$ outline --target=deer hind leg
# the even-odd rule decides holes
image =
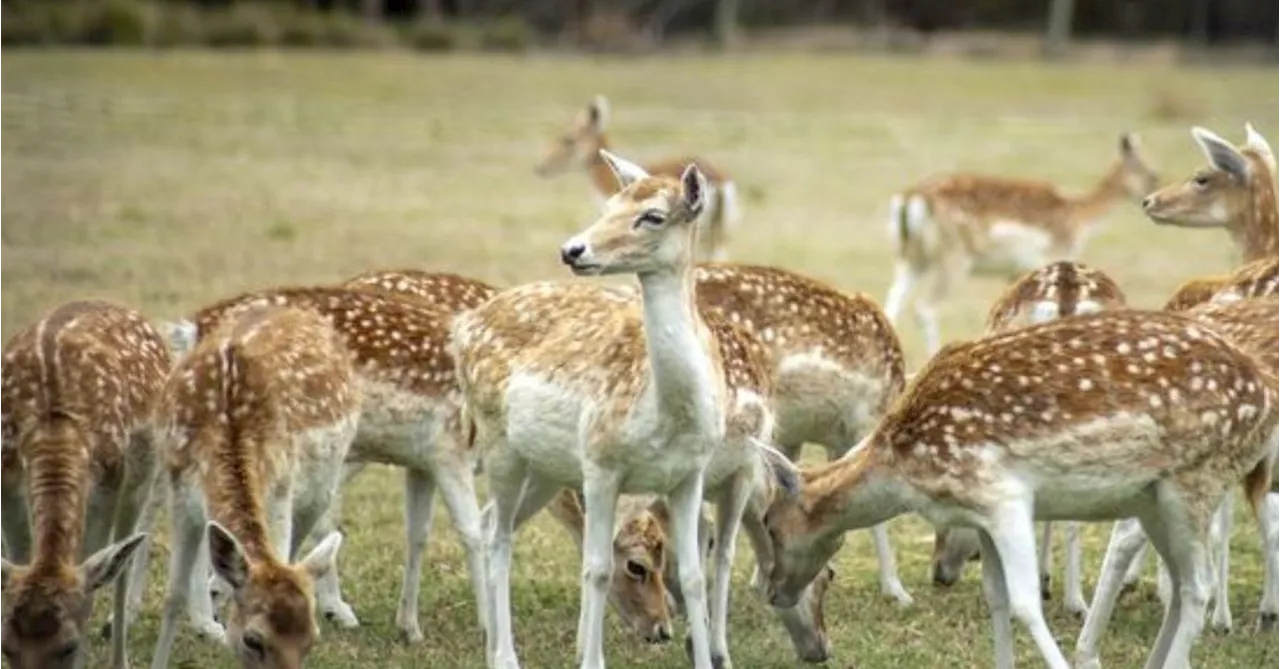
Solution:
[[[179,618],[185,609],[198,635],[212,641],[222,642],[225,636],[221,626],[213,619],[213,609],[208,590],[204,586],[204,577],[209,571],[208,551],[205,540],[205,526],[207,517],[201,492],[192,484],[179,480],[171,480],[170,537],[172,543],[163,617],[151,665],[152,669],[164,669],[168,666]]]
[[[474,485],[473,463],[461,459],[436,468],[436,483],[440,490],[446,507],[450,513],[455,531],[461,539],[466,556],[481,630],[485,630],[488,618],[484,612],[488,607],[488,589],[484,563],[485,543],[485,534]],[[550,496],[545,496],[540,499],[529,500],[540,508],[546,504]]]
[[[1277,621],[1278,600],[1280,600],[1280,544],[1280,495],[1268,492],[1255,510],[1265,563],[1264,588],[1256,625],[1258,631],[1271,631],[1276,627]]]
[[[1195,509],[1167,484],[1163,484],[1157,494],[1157,507],[1139,518],[1156,551],[1164,558],[1174,585],[1159,635],[1146,664],[1147,669],[1166,667],[1178,669],[1189,667],[1192,646],[1204,627],[1206,607],[1210,594],[1211,568],[1208,541],[1208,528],[1211,518],[1197,516]]]
[[[1092,601],[1076,644],[1075,659],[1077,669],[1090,669],[1098,667],[1098,647],[1113,614],[1115,604],[1119,596],[1126,573],[1140,551],[1148,544],[1139,519],[1129,518],[1117,521],[1114,525]]]
[[[710,605],[711,621],[711,652],[713,665],[726,668],[731,666],[727,637],[727,621],[733,560],[736,552],[736,539],[751,493],[751,482],[749,474],[735,476],[720,496],[716,506],[716,537],[712,551],[715,570],[713,574]]]
[[[1135,553],[1133,558],[1127,568],[1123,580],[1122,593],[1136,588],[1138,582],[1141,578],[1145,565],[1145,560],[1147,553],[1147,548],[1149,544],[1144,541]]]
[[[144,526],[141,522],[146,511],[151,508],[150,497],[154,488],[154,480],[158,479],[153,451],[149,442],[144,445],[146,450],[128,461],[117,501],[112,529],[112,538],[116,541],[125,540],[139,530],[150,530],[149,523]],[[128,666],[127,653],[127,631],[132,621],[133,613],[129,610],[132,570],[128,565],[117,578],[114,589],[112,620],[122,621],[111,630],[112,648],[112,666],[121,669]],[[149,540],[139,548],[144,551],[149,549]],[[138,560],[143,556],[135,554],[132,560]]]
[[[1066,521],[1064,527],[1065,571],[1064,575],[1063,602],[1064,608],[1069,612],[1078,617],[1083,617],[1088,609],[1088,605],[1084,597],[1082,581],[1082,562],[1080,535],[1080,523],[1073,521]]]
[[[411,644],[421,642],[424,638],[420,627],[418,611],[422,561],[433,523],[436,481],[430,473],[419,469],[406,469],[404,474],[406,547],[406,560],[396,618],[396,624],[404,641]],[[482,610],[478,613],[484,617],[486,611]]]
[[[1230,545],[1234,496],[1230,490],[1215,513],[1210,526],[1210,545],[1213,550],[1214,575],[1213,580],[1213,604],[1210,618],[1213,631],[1225,633],[1232,629],[1233,623],[1229,599]]]
[[[918,278],[918,274],[909,264],[906,260],[899,259],[895,262],[893,279],[884,302],[884,312],[891,323],[896,324],[908,297]]]
[[[888,532],[887,523],[880,523],[872,527],[870,531],[879,566],[879,577],[881,594],[893,599],[900,605],[906,606],[912,603],[913,599],[901,582],[898,573],[893,547]]]
[[[1026,499],[1010,503],[998,509],[990,527],[982,534],[983,540],[984,582],[995,577],[986,573],[988,556],[996,556],[1005,587],[1008,607],[1008,614],[1025,626],[1032,637],[1047,665],[1055,669],[1068,669],[1069,665],[1057,644],[1044,619],[1038,579],[1035,531],[1031,499]],[[1005,624],[1003,647],[997,646],[997,666],[1012,667],[1011,631],[1006,623],[996,620],[997,627]],[[1008,664],[1000,664],[1000,660],[1006,660]],[[1002,640],[997,636],[998,645]]]
[[[670,495],[671,519],[681,586],[686,604],[686,610],[692,642],[692,652],[695,669],[713,669],[708,634],[708,615],[705,580],[700,557],[700,546],[698,535],[701,502],[703,497],[703,473],[699,470],[677,485]]]
[[[1052,537],[1053,523],[1047,521],[1042,523],[1042,535],[1039,550],[1039,574],[1042,599],[1047,601],[1051,598],[1052,548]]]
[[[992,540],[986,533],[979,531],[983,583],[983,592],[991,615],[995,665],[999,669],[1010,669],[1013,665],[1012,627],[1008,584],[999,552]]]

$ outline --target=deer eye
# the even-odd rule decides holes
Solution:
[[[57,649],[53,656],[54,662],[60,664],[69,662],[77,654],[79,647],[78,641],[72,641]]]
[[[636,227],[643,225],[654,227],[658,227],[665,223],[667,217],[664,213],[657,210],[647,210],[638,216],[635,220]]]
[[[260,634],[256,632],[246,632],[242,638],[241,643],[248,652],[260,659],[264,659],[266,651],[264,641]]]
[[[639,581],[644,581],[648,574],[648,570],[646,566],[635,560],[627,560],[625,567],[629,577]]]
[[[1197,174],[1193,179],[1193,183],[1198,187],[1206,187],[1209,183],[1209,176],[1202,174]]]

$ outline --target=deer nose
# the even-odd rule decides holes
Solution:
[[[585,243],[579,242],[570,242],[561,248],[561,258],[563,263],[568,264],[572,264],[582,256],[586,251],[586,247]]]
[[[671,632],[669,626],[664,623],[659,623],[655,632],[655,638],[657,643],[664,643],[669,642],[672,638]]]
[[[1141,204],[1144,210],[1150,208],[1154,203],[1154,197],[1148,196],[1143,198]]]

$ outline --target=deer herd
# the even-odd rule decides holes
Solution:
[[[1233,626],[1227,592],[1234,487],[1240,485],[1258,530],[1265,567],[1256,626],[1274,628],[1279,596],[1277,493],[1278,348],[1276,163],[1268,143],[1249,125],[1239,147],[1200,127],[1191,131],[1208,163],[1183,182],[1160,188],[1133,135],[1122,136],[1114,164],[1089,193],[1071,198],[1048,183],[968,174],[939,177],[891,197],[889,229],[897,254],[885,306],[781,268],[724,262],[739,209],[733,180],[699,158],[641,167],[610,152],[605,98],[594,99],[535,169],[541,175],[583,167],[602,198],[596,221],[562,244],[559,258],[575,276],[634,275],[634,285],[563,280],[502,288],[442,271],[374,271],[328,286],[272,288],[231,297],[176,322],[154,324],[133,309],[97,300],[62,304],[6,342],[3,360],[3,655],[15,669],[84,666],[95,591],[114,584],[108,634],[113,667],[127,666],[127,630],[140,609],[156,505],[168,499],[169,551],[162,624],[150,666],[168,667],[181,621],[248,667],[300,667],[319,638],[318,617],[348,628],[359,624],[338,575],[340,488],[370,462],[403,468],[406,554],[396,626],[409,644],[424,641],[416,607],[437,490],[464,549],[489,667],[519,666],[511,582],[515,533],[545,507],[582,550],[577,662],[603,668],[607,607],[647,642],[669,641],[676,613],[687,624],[686,650],[697,669],[730,666],[729,597],[737,534],[744,531],[757,565],[751,587],[777,618],[802,661],[823,662],[832,653],[822,614],[834,558],[850,529],[871,529],[883,595],[910,606],[885,523],[912,512],[936,527],[932,578],[941,587],[957,582],[968,562],[979,560],[999,667],[1013,667],[1013,620],[1026,629],[1048,667],[1099,667],[1098,647],[1122,588],[1140,577],[1148,542],[1159,557],[1164,617],[1145,666],[1184,668],[1206,621],[1224,632]],[[1223,276],[1189,278],[1160,310],[1132,307],[1116,280],[1075,260],[1106,209],[1132,199],[1156,225],[1226,228],[1244,263]],[[1009,280],[980,338],[942,345],[935,309],[971,273]],[[1045,621],[1053,527],[1066,536],[1063,607],[1085,620],[1070,664]],[[1092,601],[1084,597],[1079,522],[1115,521]],[[930,358],[909,375],[894,323],[909,300]],[[796,460],[806,442],[826,449],[827,463],[802,467]],[[487,502],[477,497],[477,475],[487,482]]]

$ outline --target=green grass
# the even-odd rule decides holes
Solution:
[[[891,257],[884,221],[891,192],[934,172],[957,169],[1046,177],[1075,190],[1090,186],[1111,156],[1121,131],[1140,131],[1148,160],[1168,178],[1181,177],[1202,161],[1186,129],[1197,122],[1241,141],[1246,119],[1277,142],[1275,70],[1185,69],[1118,64],[1082,67],[825,56],[678,57],[635,60],[458,56],[426,59],[402,53],[9,52],[3,62],[3,328],[9,333],[63,300],[97,295],[133,304],[158,318],[175,316],[235,292],[282,283],[332,282],[367,269],[407,266],[454,271],[504,284],[565,276],[557,246],[593,216],[587,181],[581,174],[539,181],[531,169],[555,131],[596,91],[611,95],[615,146],[623,155],[642,159],[694,149],[733,172],[747,197],[735,257],[791,268],[880,298],[888,286]],[[377,469],[353,483],[346,506],[348,536],[341,558],[347,594],[365,625],[353,633],[325,627],[310,666],[472,667],[484,657],[460,549],[441,510],[427,558],[420,608],[427,641],[414,649],[397,643],[393,623],[403,552],[401,501],[395,472]],[[893,525],[902,574],[917,603],[903,610],[878,597],[869,540],[855,536],[840,555],[826,613],[838,667],[971,667],[991,664],[991,642],[976,570],[951,591],[935,591],[926,580],[932,534],[918,519],[899,519]],[[1083,258],[1115,275],[1136,305],[1159,305],[1186,276],[1224,270],[1233,256],[1225,234],[1156,228],[1132,205],[1116,207]],[[557,526],[539,516],[519,537],[512,584],[521,659],[530,667],[572,665],[580,563]],[[1225,637],[1205,633],[1195,652],[1198,667],[1275,667],[1278,638],[1247,633],[1260,591],[1260,562],[1254,529],[1242,516],[1236,524],[1232,600],[1239,631]],[[746,586],[752,557],[744,541],[736,572],[729,642],[739,668],[796,665],[789,643]],[[1140,664],[1160,622],[1152,579],[1120,605],[1101,655],[1110,668]],[[647,648],[610,621],[607,655],[616,667],[685,666],[680,644]],[[943,312],[944,337],[974,336],[999,284],[972,281]],[[144,667],[156,636],[167,541],[158,540],[146,609],[132,633],[133,663]],[[184,630],[173,656],[177,666],[230,666],[225,650],[199,646]],[[1054,601],[1046,604],[1052,630],[1069,653],[1079,627]],[[1109,526],[1096,524],[1087,531],[1088,589],[1092,586]],[[1027,634],[1016,633],[1021,664],[1041,666]],[[922,362],[918,333],[903,327],[912,368]],[[1167,121],[1179,100],[1194,101],[1195,118]]]

